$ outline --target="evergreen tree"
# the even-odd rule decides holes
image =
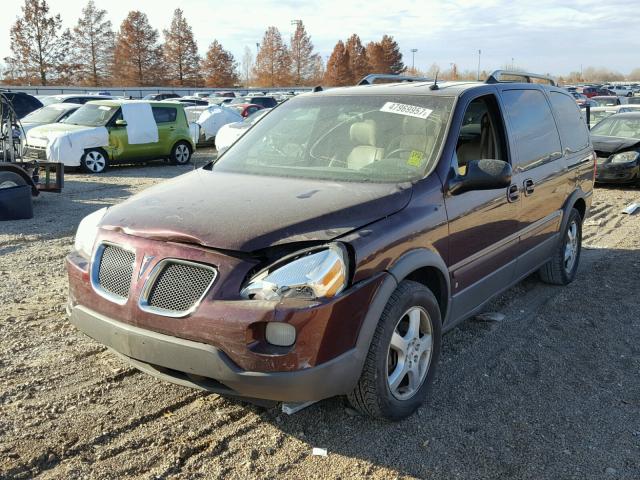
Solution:
[[[35,82],[45,85],[57,80],[67,68],[66,64],[71,38],[69,30],[62,32],[62,21],[60,15],[51,15],[46,0],[25,0],[22,10],[22,16],[18,18],[10,30],[10,46],[13,56],[5,59],[11,71],[18,72],[24,82]]]
[[[275,27],[271,26],[266,31],[255,62],[254,71],[257,85],[273,87],[276,86],[288,86],[291,82],[291,68],[292,62],[289,50],[283,41],[279,30]]]
[[[106,84],[112,67],[115,35],[110,21],[106,19],[107,11],[103,9],[97,9],[94,1],[90,0],[82,10],[82,14],[73,30],[73,63],[75,67],[75,76],[80,84],[98,86]]]
[[[158,34],[157,30],[153,29],[149,23],[147,15],[139,11],[131,11],[122,23],[116,38],[114,69],[113,77],[116,84],[125,85],[145,86],[163,83],[161,71],[162,67],[162,48],[157,44]]]
[[[223,46],[215,39],[210,46],[202,63],[202,73],[204,77],[204,82],[207,87],[232,87],[239,83],[239,79],[236,72],[237,64],[232,54],[223,48]]]
[[[349,54],[342,40],[339,40],[336,45],[327,63],[325,74],[325,83],[330,86],[343,86],[352,85],[352,81],[353,75],[350,69],[350,61]]]
[[[172,85],[179,86],[183,86],[188,85],[193,86],[199,84],[200,80],[199,70],[200,60],[197,46],[192,29],[185,18],[181,9],[177,8],[174,12],[172,21],[169,29],[163,31],[165,42],[163,46],[163,52],[165,67],[172,67],[167,70],[167,79]]]

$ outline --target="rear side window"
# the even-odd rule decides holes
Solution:
[[[558,128],[562,142],[564,148],[571,153],[579,151],[588,146],[589,142],[589,138],[586,124],[576,103],[571,97],[557,92],[550,92],[551,104],[558,121]]]
[[[165,107],[158,107],[154,106],[152,109],[153,115],[156,123],[171,123],[176,121],[177,111],[175,108]]]
[[[555,159],[561,155],[561,145],[553,116],[545,97],[540,90],[508,90],[503,92],[503,97],[511,128],[517,155],[513,163],[522,169],[532,168],[538,165]]]

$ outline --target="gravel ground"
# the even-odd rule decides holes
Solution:
[[[68,174],[64,193],[43,195],[34,202],[34,220],[0,223],[0,478],[423,478],[640,479],[640,320],[639,315],[640,215],[621,215],[622,208],[632,200],[640,201],[640,189],[632,187],[597,188],[591,216],[585,226],[583,257],[576,282],[565,288],[544,285],[531,276],[492,302],[486,310],[505,314],[503,322],[469,321],[445,336],[441,365],[428,402],[412,417],[400,423],[382,423],[359,416],[340,397],[317,403],[293,416],[162,382],[128,367],[104,348],[76,331],[65,318],[66,282],[63,260],[72,245],[75,228],[84,215],[102,206],[113,204],[148,186],[187,171],[189,167],[158,165],[114,168],[101,177]],[[313,446],[328,449],[327,457],[311,455]],[[212,153],[200,152],[200,160]]]

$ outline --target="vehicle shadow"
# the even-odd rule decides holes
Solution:
[[[317,403],[291,416],[272,409],[264,415],[273,426],[307,444],[309,450],[298,457],[298,462],[311,462],[311,447],[327,448],[329,457],[348,457],[370,463],[358,475],[368,477],[378,468],[391,469],[383,475],[409,475],[423,478],[600,478],[606,466],[613,465],[625,472],[637,464],[630,453],[638,448],[632,432],[640,412],[640,386],[636,379],[640,339],[637,321],[637,293],[633,293],[640,265],[640,250],[584,250],[577,280],[565,288],[542,284],[534,274],[491,302],[484,311],[500,311],[507,316],[500,324],[469,320],[445,335],[438,373],[426,405],[409,418],[397,423],[373,420],[350,409],[344,398],[334,398]],[[341,463],[318,458],[318,469],[327,460],[334,475]],[[292,462],[286,469],[294,470],[300,466]]]

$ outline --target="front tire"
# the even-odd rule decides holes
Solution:
[[[94,174],[99,174],[104,172],[108,167],[108,158],[106,152],[101,149],[90,149],[85,151],[85,153],[81,159],[81,170],[87,173]]]
[[[6,171],[0,171],[0,189],[22,186],[27,184],[23,177],[18,174],[14,172]]]
[[[566,285],[572,282],[575,278],[580,260],[582,237],[582,217],[578,211],[574,208],[570,211],[567,223],[563,231],[561,240],[551,260],[539,270],[539,276],[543,282],[556,285]]]
[[[170,159],[173,164],[178,165],[184,165],[190,162],[192,152],[191,147],[187,142],[182,141],[175,144],[171,152]]]
[[[373,337],[361,376],[355,389],[348,396],[348,400],[354,408],[363,413],[376,418],[396,421],[409,416],[423,404],[434,377],[440,352],[441,338],[441,313],[436,299],[432,292],[420,283],[404,280],[395,290],[384,309]]]

